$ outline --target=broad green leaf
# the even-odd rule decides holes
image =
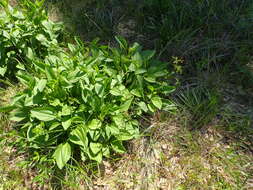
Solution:
[[[97,94],[100,98],[103,96],[103,89],[104,91],[103,85],[102,85],[98,83],[96,83],[95,86],[95,90]]]
[[[46,66],[45,69],[47,77],[49,80],[56,79],[56,74],[53,69],[49,66]]]
[[[10,120],[14,121],[19,122],[27,118],[28,116],[28,115],[24,110],[18,109],[13,111],[10,113]]]
[[[161,91],[162,89],[162,93],[167,94],[171,93],[175,91],[175,88],[176,87],[167,85],[165,86],[166,85],[162,86]]]
[[[97,161],[95,162],[101,163],[103,155],[102,151],[101,151],[96,154],[95,154],[90,150],[88,153],[89,158],[92,160]]]
[[[120,131],[118,127],[112,124],[111,125],[107,125],[106,127],[106,131],[108,134],[117,135],[121,132]]]
[[[32,87],[34,86],[35,82],[35,78],[27,73],[23,72],[24,71],[20,71],[17,73],[17,77],[20,81],[22,83],[27,86]]]
[[[33,51],[29,46],[27,49],[27,54],[26,55],[28,59],[33,60],[34,60],[34,56],[35,58]]]
[[[32,141],[33,141],[36,136],[36,135],[33,131],[32,129],[35,127],[32,125],[31,124],[28,128],[27,132],[26,136],[27,134],[27,140],[31,142]]]
[[[118,87],[117,86],[115,87],[114,88],[110,90],[110,93],[115,96],[122,96],[122,94]]]
[[[120,153],[125,153],[126,151],[125,147],[123,146],[122,141],[116,140],[112,141],[111,144],[112,148],[115,152]]]
[[[143,64],[143,60],[140,53],[138,52],[136,52],[132,58],[132,60],[134,64],[139,66]]]
[[[72,122],[72,118],[69,118],[67,119],[63,121],[62,120],[62,125],[64,129],[65,130],[66,130],[71,126]]]
[[[48,42],[47,38],[42,34],[38,34],[36,37],[36,39],[42,43],[43,45],[47,43],[45,42]]]
[[[12,14],[12,16],[16,18],[22,20],[20,19],[25,19],[25,17],[22,12],[15,10],[14,10]]]
[[[103,145],[99,143],[95,143],[91,142],[90,144],[90,148],[92,152],[92,153],[96,155],[97,154],[101,151],[103,146],[101,146]]]
[[[42,79],[40,80],[39,80],[37,85],[36,86],[37,89],[41,92],[43,92],[44,88],[46,87],[47,81],[46,79]]]
[[[67,105],[64,105],[62,108],[61,115],[64,116],[71,115],[72,111],[71,107]]]
[[[86,126],[82,125],[79,125],[78,127],[71,132],[70,141],[81,146],[86,147],[88,146],[87,129]]]
[[[154,77],[149,77],[151,76],[147,77],[144,77],[145,80],[151,83],[156,83],[156,78]]]
[[[168,75],[168,70],[167,72],[166,68],[161,67],[160,69],[159,66],[153,66],[149,68],[148,72],[148,76],[153,77],[160,77]]]
[[[7,66],[3,67],[0,67],[0,75],[3,76],[4,76],[7,70]]]
[[[116,75],[117,73],[117,71],[111,68],[105,66],[103,70],[110,76],[111,76],[111,77]]]
[[[97,119],[94,119],[89,123],[88,128],[93,129],[93,130],[96,129],[100,128],[102,126],[102,122],[101,121]]]
[[[71,156],[71,145],[70,147],[69,143],[64,143],[66,144],[62,144],[58,145],[58,146],[53,155],[54,159],[55,158],[57,165],[60,168],[58,169],[62,169],[66,164],[70,158]]]
[[[32,63],[36,68],[43,72],[45,72],[45,67],[48,66],[44,64],[46,63],[39,61],[41,60],[33,60]]]
[[[97,141],[99,138],[101,134],[101,130],[89,130],[89,134],[91,138],[93,141]]]
[[[31,110],[31,116],[38,119],[38,120],[45,121],[51,121],[55,119],[56,119],[56,115],[55,114],[50,108],[44,107],[38,107],[40,108],[35,108]]]
[[[36,105],[42,103],[43,100],[42,99],[43,97],[41,93],[37,93],[36,95],[28,96],[26,96],[24,104],[25,106],[29,106]]]
[[[60,127],[60,123],[59,122],[55,122],[51,124],[49,128],[50,131],[56,129],[59,125]]]
[[[136,41],[129,49],[129,53],[132,54],[136,52],[136,51],[140,51],[141,49],[140,43],[139,45]]]
[[[118,128],[122,128],[125,127],[125,123],[124,116],[122,115],[115,115],[117,116],[113,116],[112,118]]]
[[[19,62],[16,66],[17,69],[25,71],[26,70],[24,64],[20,63]]]
[[[147,70],[143,68],[139,68],[135,70],[135,74],[137,75],[142,74],[147,72]]]
[[[164,100],[163,101],[163,110],[167,111],[174,112],[177,110],[177,105],[173,102],[167,99],[166,99]]]
[[[10,34],[9,34],[5,29],[2,33],[4,37],[10,40],[11,38]]]
[[[139,87],[139,89],[143,89],[143,84],[144,84],[143,80],[143,76],[139,75],[137,75],[137,79]]]
[[[148,108],[151,112],[155,112],[156,110],[155,106],[152,104],[148,104]]]
[[[125,129],[129,134],[133,135],[133,138],[137,136],[139,133],[139,128],[137,127],[138,125],[137,126],[131,122],[127,122],[126,125]]]
[[[110,158],[110,148],[108,147],[103,147],[102,150],[103,157],[104,156],[108,158]]]
[[[138,89],[134,89],[129,92],[135,96],[140,97],[142,97],[140,91]]]
[[[130,99],[125,102],[125,103],[120,106],[119,111],[124,112],[128,111],[132,103],[133,99],[133,98]]]
[[[129,67],[128,66],[129,71],[136,71],[136,65],[133,63],[131,63]]]
[[[140,107],[144,112],[148,112],[148,108],[145,102],[139,102],[138,104]]]
[[[116,140],[123,141],[129,140],[134,138],[134,135],[131,134],[127,132],[122,132],[118,135],[116,135],[114,136],[118,139]]]
[[[163,108],[162,107],[162,101],[160,97],[159,96],[155,96],[151,98],[152,103],[159,109]]]

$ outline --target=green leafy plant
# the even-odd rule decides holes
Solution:
[[[126,151],[122,142],[135,138],[139,135],[138,118],[143,113],[150,113],[154,112],[158,109],[170,109],[172,103],[164,98],[176,88],[169,85],[170,75],[166,69],[166,64],[153,59],[155,52],[149,50],[143,51],[140,45],[136,43],[130,47],[124,39],[120,37],[116,37],[120,47],[118,48],[111,48],[107,46],[99,46],[94,42],[89,47],[85,47],[81,42],[77,41],[76,45],[68,44],[68,52],[60,48],[55,48],[54,54],[50,54],[43,59],[36,57],[31,59],[35,69],[38,74],[35,76],[23,71],[17,72],[17,78],[27,89],[13,97],[13,104],[5,108],[5,110],[13,110],[10,114],[11,120],[16,121],[21,127],[19,130],[22,137],[27,139],[30,148],[38,152],[42,156],[46,153],[48,157],[53,157],[59,168],[63,168],[69,160],[77,155],[78,159],[101,161],[103,157],[110,157],[111,152],[122,153]]]
[[[58,45],[57,37],[58,37],[62,28],[61,23],[53,23],[49,21],[45,12],[46,11],[40,11],[42,4],[37,3],[33,3],[34,6],[32,10],[21,11],[17,9],[12,7],[4,0],[1,5],[3,9],[0,12],[0,42],[1,40],[0,49],[0,76],[15,77],[16,70],[23,70],[34,71],[31,69],[32,63],[31,65],[30,61],[34,57],[38,57],[42,58],[46,56],[51,51],[51,47]]]

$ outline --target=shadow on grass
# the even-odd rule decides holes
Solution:
[[[197,62],[205,59],[209,62],[219,63],[228,62],[234,59],[233,55],[240,49],[245,51],[238,55],[240,58],[249,53],[251,45],[253,27],[251,23],[253,18],[252,14],[253,6],[252,1],[248,0],[238,1],[228,1],[224,0],[220,1],[216,0],[212,1],[182,0],[184,1],[162,0],[157,1],[155,0],[128,0],[124,1],[114,0],[86,0],[82,1],[76,0],[46,0],[52,18],[57,20],[57,12],[60,19],[66,23],[70,31],[76,33],[85,41],[90,41],[96,38],[100,38],[103,43],[109,44],[114,43],[114,35],[122,35],[131,42],[136,41],[141,43],[144,47],[149,48],[156,49],[160,57],[168,60],[172,55],[183,57],[188,63]]]

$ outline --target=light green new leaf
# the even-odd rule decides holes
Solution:
[[[20,61],[16,66],[17,69],[25,71],[26,70],[24,64],[23,65]]]
[[[118,87],[115,87],[111,89],[110,92],[112,95],[117,96],[122,96],[122,94]]]
[[[66,130],[71,126],[72,122],[72,118],[68,119],[62,122],[62,127],[63,125],[64,130]]]
[[[60,144],[55,151],[53,155],[54,159],[55,158],[57,165],[60,168],[58,169],[62,169],[66,164],[70,158],[71,156],[71,145],[70,147],[69,143],[64,143],[66,144]]]
[[[123,115],[115,115],[117,116],[113,116],[113,118],[112,118],[118,128],[123,128],[125,126],[125,122],[124,117]]]
[[[101,151],[103,146],[101,146],[103,145],[99,143],[95,143],[91,142],[90,144],[90,148],[92,152],[92,153],[96,155],[97,154]]]
[[[41,79],[40,81],[39,79],[37,86],[36,86],[39,91],[42,92],[46,86],[47,82],[47,80],[45,79]]]
[[[117,140],[121,141],[125,141],[128,140],[133,139],[135,135],[133,135],[127,132],[122,132],[121,134],[117,135],[114,136],[118,139]]]
[[[38,120],[45,121],[51,121],[55,119],[56,117],[56,116],[53,111],[52,112],[49,108],[45,107],[40,107],[42,108],[35,108],[31,110],[31,116],[38,119]]]
[[[91,129],[97,129],[101,127],[102,126],[102,122],[101,121],[97,119],[93,119],[89,124],[88,127]]]
[[[136,89],[134,89],[129,92],[135,96],[140,97],[142,97],[140,91]]]
[[[154,77],[144,77],[145,80],[151,83],[156,83],[156,78]]]
[[[103,85],[102,85],[98,83],[96,83],[95,86],[95,90],[98,96],[101,97],[103,96]]]
[[[71,52],[74,53],[76,49],[75,45],[68,43],[68,47]]]
[[[125,103],[120,106],[119,111],[123,112],[128,111],[128,110],[130,107],[132,103],[133,99],[133,98],[130,99],[125,102]]]
[[[47,42],[47,38],[42,34],[38,34],[36,37],[36,39],[42,43],[43,44],[45,44]]]
[[[26,55],[28,59],[33,60],[35,56],[34,55],[33,51],[29,46],[27,49],[27,54]]]
[[[152,103],[159,109],[163,108],[162,107],[162,101],[160,97],[159,96],[155,96],[151,98]]]
[[[4,76],[7,70],[7,66],[3,67],[0,67],[0,75],[3,76]]]
[[[71,115],[72,111],[71,107],[67,105],[64,105],[62,108],[61,115],[64,116]]]
[[[138,104],[143,111],[146,112],[148,111],[148,108],[145,102],[139,102],[139,104]]]
[[[139,68],[135,70],[135,74],[137,75],[142,74],[147,72],[147,70],[143,68]]]

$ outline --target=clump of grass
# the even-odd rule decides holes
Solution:
[[[178,93],[177,97],[178,105],[183,112],[187,115],[189,115],[189,118],[185,121],[189,122],[186,124],[192,128],[198,128],[202,127],[212,121],[215,117],[218,111],[218,97],[215,93],[211,92],[207,89],[203,88],[191,88]]]

